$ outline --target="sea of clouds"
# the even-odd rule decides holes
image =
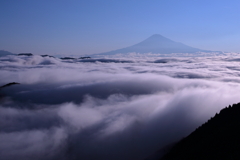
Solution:
[[[200,125],[205,122],[222,108],[240,101],[238,93],[240,89],[240,57],[236,54],[228,54],[221,56],[179,57],[133,56],[123,57],[119,56],[113,57],[97,57],[90,59],[83,59],[63,60],[53,57],[29,56],[11,56],[0,57],[0,86],[14,81],[21,84],[0,88],[0,160],[6,160],[22,159],[27,160],[76,160],[93,160],[97,159],[110,160],[143,160],[156,152],[163,154],[165,146],[176,142],[193,131]]]

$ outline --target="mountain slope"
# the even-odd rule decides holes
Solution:
[[[208,52],[205,50],[203,50],[191,47],[178,42],[173,41],[169,39],[158,34],[155,34],[153,35],[147,39],[139,43],[132,46],[104,53],[100,53],[100,54],[109,55],[117,54],[119,53],[123,53],[123,54],[135,52],[136,53],[159,53],[163,54],[178,53],[193,53],[203,51]]]
[[[218,160],[223,159],[225,160],[240,159],[240,103],[228,107],[221,110],[219,114],[217,114],[207,122],[195,130],[195,131],[175,145],[169,153],[164,156],[161,160]]]
[[[11,55],[15,55],[12,53],[4,50],[0,50],[0,57],[2,56]]]

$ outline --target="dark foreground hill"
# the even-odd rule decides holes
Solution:
[[[221,110],[219,114],[217,114],[197,129],[187,137],[183,139],[172,148],[169,153],[164,156],[161,160],[240,160],[240,103],[230,106],[225,108]]]

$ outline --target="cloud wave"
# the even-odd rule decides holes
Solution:
[[[121,57],[110,60],[99,61],[94,59],[88,62],[72,60],[65,61],[57,58],[36,56],[28,57],[7,56],[0,58],[0,73],[2,77],[0,81],[2,85],[14,81],[22,84],[1,88],[0,111],[0,159],[57,159],[63,160],[72,159],[82,159],[86,160],[99,159],[117,159],[121,160],[144,159],[159,149],[184,137],[222,108],[228,105],[240,101],[237,92],[240,88],[238,68],[238,58],[229,56],[201,57],[176,57],[172,58],[150,57],[139,57],[131,58]]]

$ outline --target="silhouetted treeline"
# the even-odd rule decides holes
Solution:
[[[221,110],[219,114],[217,114],[193,132],[190,135],[183,139],[172,148],[169,153],[164,156],[161,160],[240,160],[240,103],[230,106],[225,108]]]

